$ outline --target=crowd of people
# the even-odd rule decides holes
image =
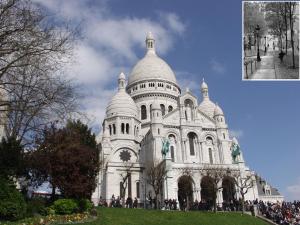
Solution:
[[[274,203],[259,201],[258,204],[258,210],[259,214],[273,221],[278,224],[283,225],[300,225],[300,201],[289,202],[275,203]]]
[[[134,201],[131,197],[127,197],[126,201],[122,202],[122,199],[118,196],[116,199],[114,195],[112,195],[110,203],[108,204],[106,200],[101,197],[100,198],[98,205],[98,206],[105,207],[109,207],[120,208],[124,206],[124,207],[129,208],[138,208],[138,199],[135,197]]]
[[[163,210],[180,210],[184,211],[189,210],[196,210],[209,211],[213,210],[213,201],[198,201],[196,200],[192,202],[182,201],[179,202],[175,199],[166,199],[162,202],[158,201],[150,196],[147,196],[145,203],[140,203],[136,197],[133,199],[129,196],[125,201],[119,197],[112,196],[109,203],[104,199],[100,197],[99,206],[106,207],[117,207],[136,208],[140,208],[155,209],[159,208]],[[253,215],[256,214],[255,209],[257,209],[257,213],[262,216],[280,225],[300,225],[300,201],[276,203],[266,202],[256,200],[252,201],[244,201],[244,207],[246,211],[252,212]],[[217,204],[217,211],[242,211],[242,204],[241,200],[234,200],[229,202],[225,202],[221,205]],[[158,203],[160,207],[156,207]]]

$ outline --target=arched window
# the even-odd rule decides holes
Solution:
[[[113,134],[116,134],[116,127],[114,123],[113,126]]]
[[[165,114],[165,106],[162,104],[160,104],[161,109],[162,113],[162,116],[166,115]]]
[[[226,137],[224,132],[223,135],[224,140]]]
[[[173,109],[174,108],[170,105],[168,108],[168,112],[171,112]]]
[[[170,147],[171,157],[171,161],[174,162],[175,161],[174,156],[175,158],[174,153],[174,146],[172,146]]]
[[[171,143],[175,143],[176,141],[176,139],[174,135],[172,134],[171,133],[168,137]]]
[[[152,113],[151,115],[152,108],[152,104],[150,104],[150,111],[149,116],[150,114],[150,119],[152,119]],[[154,114],[153,113],[153,115],[154,115]]]
[[[127,122],[126,127],[126,134],[129,134],[129,124]]]
[[[146,107],[147,106],[143,105],[141,107],[141,118],[142,120],[147,119],[147,114]]]
[[[112,134],[112,128],[110,124],[109,126],[109,132],[111,136]]]
[[[136,182],[136,197],[139,198],[140,198],[140,182]]]
[[[206,136],[206,144],[208,145],[212,145],[213,144],[213,140],[212,137],[208,136],[207,138]]]
[[[189,145],[190,149],[190,155],[193,156],[195,155],[195,147],[194,143],[196,138],[196,134],[191,132],[191,133],[188,134]]]
[[[125,126],[123,122],[121,125],[121,133],[124,134],[125,132]]]
[[[158,136],[160,133],[160,129],[158,127]]]
[[[209,150],[209,160],[210,164],[213,164],[213,158],[212,149],[211,148],[207,149]]]

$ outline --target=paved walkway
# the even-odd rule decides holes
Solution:
[[[257,70],[251,75],[250,75],[249,79],[256,80],[282,79],[299,79],[299,55],[296,53],[295,57],[296,67],[294,70],[291,66],[292,62],[291,56],[291,52],[284,56],[283,61],[280,61],[278,54],[279,52],[276,50],[274,51],[270,49],[265,56],[263,51],[261,57],[261,61],[257,63]]]
[[[257,70],[252,74],[250,79],[258,80],[261,79],[276,79],[276,75],[275,68],[273,52],[269,51],[266,56],[261,56],[261,60],[258,64]]]

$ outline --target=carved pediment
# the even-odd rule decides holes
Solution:
[[[197,110],[197,120],[202,124],[207,124],[215,126],[215,120],[206,115],[206,114],[199,110]]]

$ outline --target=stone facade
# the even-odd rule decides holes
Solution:
[[[191,172],[192,200],[200,200],[205,198],[202,182],[205,176],[200,171],[216,167],[239,173],[243,177],[252,176],[254,184],[256,180],[254,174],[245,164],[241,151],[234,161],[231,153],[233,143],[238,144],[236,139],[231,139],[229,135],[228,126],[222,109],[210,99],[208,86],[203,79],[201,90],[203,97],[200,102],[188,88],[183,94],[177,82],[175,75],[167,63],[157,56],[155,49],[155,41],[151,33],[148,33],[146,40],[147,53],[136,65],[129,76],[127,86],[125,76],[122,72],[118,80],[118,92],[109,103],[103,123],[103,131],[99,138],[100,154],[102,165],[98,179],[98,185],[92,198],[96,205],[100,198],[110,201],[112,195],[120,197],[120,183],[129,170],[130,174],[126,181],[126,196],[137,197],[140,203],[144,202],[147,196],[154,196],[153,188],[147,182],[147,169],[156,163],[164,163],[168,171],[164,182],[162,199],[179,199],[178,190],[180,179],[187,169]],[[250,200],[259,199],[257,184],[245,194],[245,199]],[[164,139],[168,139],[170,145],[167,155],[163,158],[162,151],[162,144]],[[217,194],[217,201],[220,205],[224,201],[222,189]],[[235,192],[234,197],[239,198],[238,188],[232,183]]]

